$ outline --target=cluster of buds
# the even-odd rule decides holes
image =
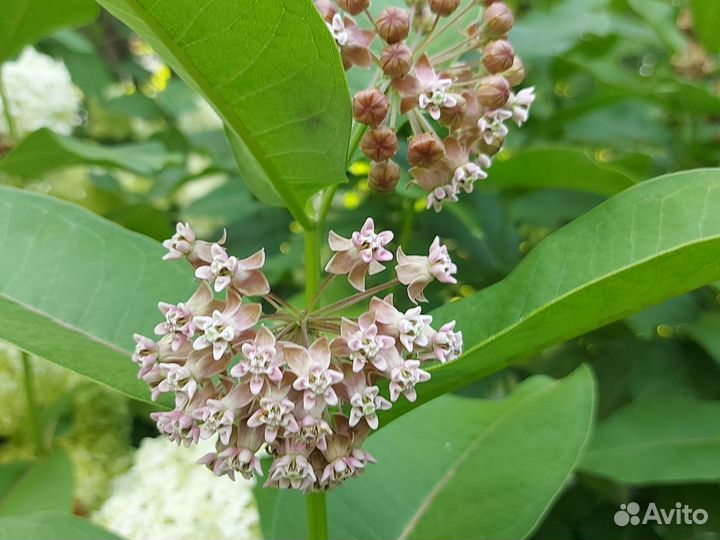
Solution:
[[[508,133],[507,121],[512,120],[520,127],[526,120],[535,96],[532,87],[515,92],[511,89],[524,80],[524,67],[506,38],[514,23],[512,11],[502,2],[488,2],[482,13],[479,0],[473,0],[460,8],[461,0],[407,0],[408,8],[387,7],[375,19],[369,12],[370,0],[316,0],[316,5],[338,45],[345,68],[370,68],[374,63],[379,73],[372,87],[358,92],[353,98],[353,119],[366,128],[359,147],[372,162],[368,184],[379,193],[395,191],[402,172],[400,166],[393,160],[399,149],[397,130],[408,121],[412,134],[408,141],[407,157],[413,182],[428,192],[426,207],[440,211],[445,202],[457,202],[459,194],[471,192],[476,181],[486,178],[492,157],[501,149]],[[458,32],[458,40],[444,50],[433,52],[438,38],[450,31]],[[367,15],[367,28],[361,27],[353,16]],[[463,26],[475,10],[478,15],[468,27]],[[379,47],[373,48],[376,36],[383,42]]]
[[[387,248],[394,235],[389,231],[375,232],[372,218],[348,239],[331,232],[328,241],[334,254],[326,266],[327,277],[308,306],[301,310],[272,293],[263,272],[264,251],[239,260],[224,249],[224,237],[214,244],[197,239],[189,224],[178,224],[176,234],[164,243],[167,259],[187,258],[200,285],[188,301],[174,305],[160,302],[159,307],[166,320],[154,327],[158,340],[135,334],[136,349],[132,359],[140,367],[139,377],[149,384],[154,399],[165,393],[174,394],[175,410],[152,414],[160,432],[177,443],[188,446],[202,439],[216,438],[216,449],[199,460],[218,475],[250,477],[263,474],[258,452],[264,447],[273,458],[265,485],[306,491],[325,490],[361,473],[374,458],[361,448],[369,433],[379,427],[378,411],[389,410],[398,399],[416,400],[416,385],[429,379],[427,363],[453,361],[462,351],[462,338],[453,321],[433,330],[431,315],[423,314],[419,305],[404,312],[395,307],[392,294],[377,295],[402,284],[415,304],[425,300],[424,290],[433,280],[454,284],[456,268],[437,237],[426,256],[409,256],[397,249],[396,278],[366,290],[366,275],[380,273],[394,256]],[[358,292],[336,302],[316,308],[332,280],[344,274]],[[369,309],[357,318],[341,317],[342,311],[366,301]]]

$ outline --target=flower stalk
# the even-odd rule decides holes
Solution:
[[[34,372],[29,354],[23,351],[22,355],[23,377],[25,394],[27,403],[28,423],[28,427],[36,454],[41,455],[44,449],[41,427],[39,423],[38,410],[34,381]]]

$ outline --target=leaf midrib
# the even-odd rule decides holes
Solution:
[[[216,105],[246,146],[260,167],[266,174],[273,186],[286,202],[288,209],[296,220],[306,228],[314,226],[306,214],[302,205],[280,179],[279,174],[272,163],[266,158],[264,153],[230,105],[207,81],[195,64],[156,18],[137,0],[122,0],[139,20],[143,21],[154,34],[177,59],[195,83],[215,106]],[[95,0],[102,4],[108,0]],[[282,9],[286,9],[283,2]]]

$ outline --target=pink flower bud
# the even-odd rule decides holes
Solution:
[[[390,77],[395,78],[403,77],[408,74],[412,66],[412,52],[404,42],[398,42],[387,46],[382,52],[380,63],[384,73]]]
[[[394,161],[390,160],[379,162],[374,162],[371,167],[368,182],[369,187],[375,191],[381,193],[389,193],[394,192],[401,176],[401,169]]]
[[[384,161],[392,157],[397,153],[398,147],[398,140],[394,129],[382,126],[366,131],[360,143],[360,147],[364,154],[374,161]]]
[[[358,92],[353,98],[352,104],[353,110],[353,116],[357,121],[372,127],[376,127],[380,125],[387,115],[389,106],[388,101],[384,93],[375,87]]]
[[[370,0],[337,0],[337,3],[340,8],[348,12],[353,15],[357,15],[368,9],[370,4]]]
[[[407,10],[396,7],[389,7],[382,11],[376,22],[376,29],[381,38],[390,44],[396,43],[406,39],[409,33],[411,22],[410,15]]]
[[[428,0],[428,4],[431,11],[437,15],[444,16],[449,16],[457,9],[460,4],[460,0]]]
[[[480,103],[485,107],[489,109],[500,109],[507,101],[510,94],[510,86],[505,78],[498,75],[491,75],[483,78],[480,82],[477,89],[477,97]]]
[[[513,63],[510,69],[506,70],[503,75],[507,80],[509,84],[513,87],[517,86],[522,83],[525,77],[525,70],[524,65],[521,59],[517,56],[515,56]]]
[[[483,50],[483,64],[489,73],[493,74],[500,73],[511,68],[515,57],[513,48],[507,41],[503,40],[490,41]]]
[[[433,133],[425,132],[410,139],[408,151],[408,161],[412,166],[430,167],[444,156],[445,150],[442,141]]]
[[[487,7],[483,15],[483,22],[488,33],[493,36],[502,36],[506,34],[512,29],[514,22],[513,14],[510,8],[502,2],[494,2]]]

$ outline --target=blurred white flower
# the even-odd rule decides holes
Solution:
[[[192,448],[178,447],[163,438],[143,440],[135,456],[133,468],[114,481],[113,494],[93,516],[93,520],[129,540],[179,540],[203,538],[211,540],[239,540],[260,538],[259,518],[252,492],[253,482],[240,477],[234,482],[225,477],[216,477],[210,470],[196,465],[197,459],[215,448],[210,439]]]
[[[221,129],[224,124],[213,108],[202,98],[197,98],[196,102],[196,106],[193,110],[186,112],[179,116],[178,121],[178,128],[184,133],[191,134]]]
[[[23,136],[38,129],[46,127],[59,134],[70,134],[75,126],[83,122],[80,112],[82,93],[72,82],[69,72],[62,61],[38,52],[27,46],[16,60],[4,63],[0,73],[4,90],[19,136]],[[9,134],[2,102],[0,100],[0,133]]]

